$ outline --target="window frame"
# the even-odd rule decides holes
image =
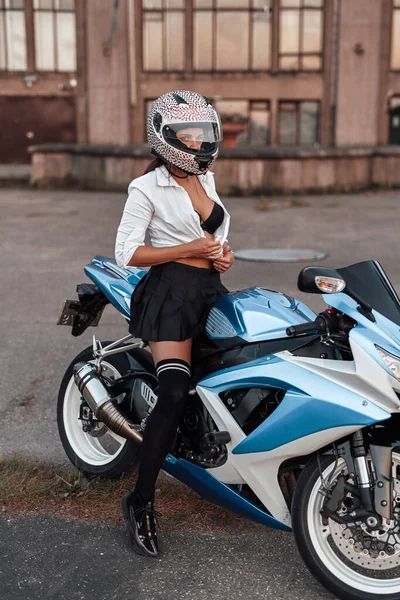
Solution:
[[[269,68],[252,68],[253,62],[253,15],[264,11],[254,5],[255,0],[248,0],[248,7],[236,8],[218,8],[215,0],[211,0],[212,6],[208,8],[195,8],[195,0],[184,0],[183,8],[177,9],[166,8],[166,0],[162,0],[162,9],[144,9],[144,0],[137,0],[137,4],[139,16],[139,54],[141,58],[141,69],[143,74],[148,75],[175,74],[179,76],[185,73],[201,76],[207,74],[218,76],[232,75],[233,73],[246,74],[277,73],[281,74],[294,73],[322,73],[325,68],[324,56],[325,52],[327,1],[322,0],[322,7],[311,7],[303,6],[306,0],[301,0],[299,35],[300,39],[299,64],[299,69],[281,69],[279,65],[280,57],[289,55],[280,52],[280,18],[282,10],[290,10],[290,6],[282,9],[280,0],[270,0],[270,15]],[[182,70],[150,69],[145,69],[144,50],[144,12],[160,12],[164,15],[167,10],[183,12],[184,16],[183,46],[185,50]],[[217,58],[217,12],[244,12],[249,14],[248,61],[250,68],[246,69],[233,69],[225,70],[216,68]],[[194,61],[195,23],[195,16],[196,12],[212,12],[212,20],[213,24],[211,41],[212,45],[211,69],[195,69]],[[303,36],[302,31],[304,10],[315,10],[321,12],[321,52],[301,52],[301,47]],[[322,66],[318,69],[302,69],[302,59],[306,56],[320,56]],[[165,66],[165,52],[166,42],[164,38],[163,43],[163,54],[162,61]],[[163,16],[163,28],[165,22]]]
[[[295,147],[302,148],[309,148],[314,147],[314,144],[321,145],[321,100],[313,98],[304,98],[300,99],[279,99],[277,106],[277,121],[278,125],[277,138],[278,146],[285,148]],[[301,134],[301,103],[312,102],[317,103],[317,140],[311,144],[301,144],[300,140]],[[290,112],[288,111],[281,111],[281,105],[285,103],[296,104],[296,140],[294,144],[286,144],[281,141],[280,122],[280,118],[281,112]]]
[[[301,4],[299,8],[287,6],[282,6],[281,0],[277,0],[277,10],[279,10],[277,36],[277,70],[281,73],[291,73],[295,72],[308,73],[320,73],[324,71],[324,49],[326,22],[325,16],[326,12],[326,0],[322,0],[322,7],[313,7],[304,5],[308,0],[300,0]],[[299,51],[296,53],[285,53],[280,51],[280,30],[281,16],[282,12],[290,11],[291,10],[299,10]],[[304,11],[319,11],[321,14],[321,52],[303,52]],[[318,56],[321,60],[321,67],[318,69],[306,69],[302,68],[303,58],[308,56]],[[280,66],[280,61],[282,57],[289,57],[292,56],[298,56],[299,68],[295,69],[282,69]]]
[[[34,9],[34,0],[24,0],[24,8],[19,10],[24,11],[25,23],[26,62],[26,70],[10,70],[6,67],[5,69],[0,68],[0,76],[9,75],[33,74],[50,75],[77,74],[79,58],[77,52],[76,59],[76,65],[74,70],[65,71],[56,69],[50,70],[38,69],[36,65],[36,55],[35,42],[36,38],[35,23],[35,13],[44,9]],[[79,0],[75,0],[75,6],[74,11],[70,11],[61,9],[60,10],[50,9],[54,16],[58,12],[65,12],[69,13],[73,12],[75,16],[75,37],[76,49],[78,49],[78,22],[77,24],[78,4]],[[56,34],[54,39],[55,51],[55,58],[58,59],[57,48],[57,37]],[[7,12],[7,10],[17,10],[1,8],[1,12]],[[51,12],[49,8],[47,12]],[[55,60],[56,64],[59,62]]]

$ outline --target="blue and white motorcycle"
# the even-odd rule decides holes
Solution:
[[[217,300],[209,314],[204,337],[198,338],[192,356],[192,386],[174,444],[162,468],[212,502],[262,524],[293,532],[302,558],[315,577],[339,598],[358,600],[400,600],[400,300],[378,261],[367,261],[336,270],[323,267],[306,267],[299,275],[298,286],[301,291],[322,294],[329,307],[318,316],[301,301],[259,286],[233,292]],[[148,417],[157,400],[157,380],[151,354],[144,347],[144,343],[127,336],[118,341],[101,343],[93,336],[93,345],[80,353],[68,368],[61,385],[58,402],[58,426],[63,445],[70,460],[86,473],[117,477],[133,468]],[[93,283],[77,285],[78,299],[66,301],[58,323],[72,326],[72,335],[79,336],[87,327],[97,325],[106,304],[111,303],[127,321],[132,291],[146,271],[136,268],[122,269],[107,257],[95,257],[84,271]]]

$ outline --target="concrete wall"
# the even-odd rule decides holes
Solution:
[[[382,108],[378,106],[378,97],[380,82],[380,60],[382,24],[382,4],[380,0],[341,0],[339,35],[339,64],[337,86],[337,101],[336,146],[348,146],[356,144],[365,145],[374,145],[378,143],[378,114]],[[360,50],[358,54],[356,44]]]
[[[375,149],[365,148],[342,150],[301,150],[266,152],[250,157],[245,157],[234,151],[223,150],[213,168],[218,190],[222,195],[284,193],[333,192],[366,189],[372,186],[394,187],[400,185],[400,148],[387,146]],[[151,158],[146,147],[116,148],[83,147],[69,151],[56,146],[52,148],[33,148],[32,159],[32,184],[39,186],[72,186],[94,189],[120,189],[126,191],[129,182],[143,173]]]
[[[118,13],[117,25],[112,46],[108,47],[107,42],[110,32],[113,14],[113,3],[109,0],[97,0],[93,2],[86,2],[87,57],[86,66],[88,117],[87,142],[94,144],[130,144],[129,85],[129,62],[127,16],[127,0],[121,0]]]

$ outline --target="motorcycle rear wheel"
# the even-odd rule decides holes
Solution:
[[[81,400],[81,396],[73,377],[73,368],[76,363],[93,361],[92,346],[89,346],[74,358],[68,368],[62,380],[58,396],[57,411],[58,430],[63,447],[70,461],[82,472],[89,475],[96,475],[111,478],[119,478],[125,473],[133,472],[139,460],[140,446],[114,433],[104,426],[100,425],[98,437],[83,431],[82,422],[78,417]],[[130,366],[126,353],[119,353],[108,357],[101,363],[105,369],[104,374],[109,377],[117,378],[126,373]],[[112,342],[102,342],[103,347]]]
[[[398,549],[393,556],[388,556],[385,552],[383,557],[371,558],[362,554],[362,549],[357,557],[357,541],[353,536],[351,544],[346,549],[346,539],[341,539],[340,526],[330,519],[325,524],[320,513],[325,497],[319,493],[321,482],[317,459],[312,459],[302,472],[298,481],[292,504],[292,519],[294,536],[300,555],[315,578],[327,589],[341,599],[346,600],[400,600],[400,554]],[[321,462],[323,477],[328,478],[332,471],[333,457],[322,457]],[[347,468],[343,458],[339,460],[332,478],[333,482],[341,472],[347,473]],[[393,453],[394,472],[398,472],[397,468],[400,463],[400,455]],[[397,530],[394,535],[400,543],[400,536]],[[395,486],[400,487],[397,479]]]

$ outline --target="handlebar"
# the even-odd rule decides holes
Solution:
[[[316,332],[322,334],[326,332],[327,326],[326,320],[322,317],[318,316],[315,321],[303,323],[301,324],[292,326],[287,328],[286,331],[287,336],[292,337],[298,335]]]

